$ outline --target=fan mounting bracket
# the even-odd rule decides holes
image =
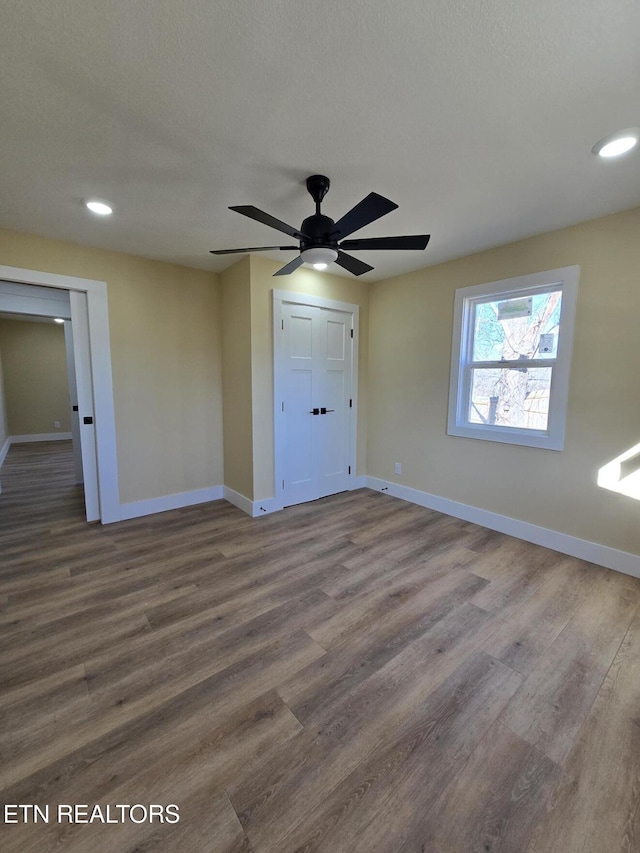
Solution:
[[[306,180],[306,186],[316,205],[320,205],[320,204],[330,188],[330,181],[328,177],[321,175],[311,175]]]

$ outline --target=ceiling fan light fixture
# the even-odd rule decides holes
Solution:
[[[606,159],[616,157],[626,153],[632,149],[637,143],[640,136],[640,130],[636,128],[624,130],[608,136],[602,139],[593,146],[592,153]]]
[[[314,247],[306,249],[301,252],[301,256],[304,263],[311,264],[314,268],[319,270],[326,269],[328,265],[332,263],[338,258],[338,250],[330,247]]]

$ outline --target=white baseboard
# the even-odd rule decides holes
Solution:
[[[72,440],[72,432],[55,432],[53,433],[45,433],[26,435],[16,435],[8,437],[8,441],[13,444],[39,442],[61,440]]]
[[[282,509],[281,505],[277,502],[275,498],[270,498],[260,501],[253,501],[245,496],[226,486],[225,486],[223,496],[225,500],[237,507],[253,518],[268,514]]]
[[[11,440],[9,436],[1,447],[0,452],[0,466],[2,466],[11,445]]]
[[[367,477],[367,486],[373,489],[424,507],[431,509],[534,543],[635,577],[640,578],[640,556],[539,526],[486,510],[461,503],[373,477]]]
[[[126,520],[203,503],[222,499],[224,495],[224,486],[217,486],[186,492],[173,494],[161,497],[133,502],[120,505],[120,520]]]
[[[240,509],[247,514],[253,517],[253,503],[250,499],[224,485],[223,490],[223,499]]]
[[[579,558],[640,579],[640,556],[516,519],[391,482],[368,476],[359,476],[354,478],[352,489],[367,487],[418,505]],[[126,520],[207,502],[223,499],[234,505],[253,518],[268,514],[283,509],[275,497],[254,501],[226,486],[216,486],[197,490],[123,504],[119,508],[119,516],[108,521]],[[4,460],[11,444],[39,441],[71,440],[71,433],[59,433],[16,436],[9,436],[0,449],[0,466]]]
[[[279,511],[283,509],[282,504],[274,497],[254,501],[226,486],[224,488],[224,499],[231,503],[249,515],[253,518]],[[353,477],[353,482],[351,490],[367,487],[367,482],[368,478],[364,476]]]

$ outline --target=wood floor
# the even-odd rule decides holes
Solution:
[[[50,820],[0,826],[3,852],[312,853],[608,853],[640,851],[640,581],[366,490],[346,493],[254,520],[222,501],[104,527],[85,524],[67,443],[12,446],[3,468],[0,500],[1,776],[2,804],[50,804]],[[111,805],[178,805],[180,822],[58,823],[58,804]]]

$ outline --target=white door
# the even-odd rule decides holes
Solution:
[[[64,327],[67,375],[69,393],[72,440],[75,479],[77,484],[83,484],[81,440],[76,376],[75,357],[73,347],[73,333],[71,321],[65,319]]]
[[[99,502],[93,391],[91,368],[87,298],[86,293],[79,291],[70,291],[71,318],[73,330],[73,345],[76,374],[76,387],[79,423],[85,503],[87,521],[95,521],[100,519],[100,506]]]
[[[309,305],[285,303],[281,305],[280,328],[275,330],[281,337],[275,350],[277,378],[276,385],[281,400],[276,400],[276,427],[279,456],[277,475],[280,481],[276,483],[283,506],[302,503],[351,488],[353,467],[351,433],[352,425],[353,313]]]

